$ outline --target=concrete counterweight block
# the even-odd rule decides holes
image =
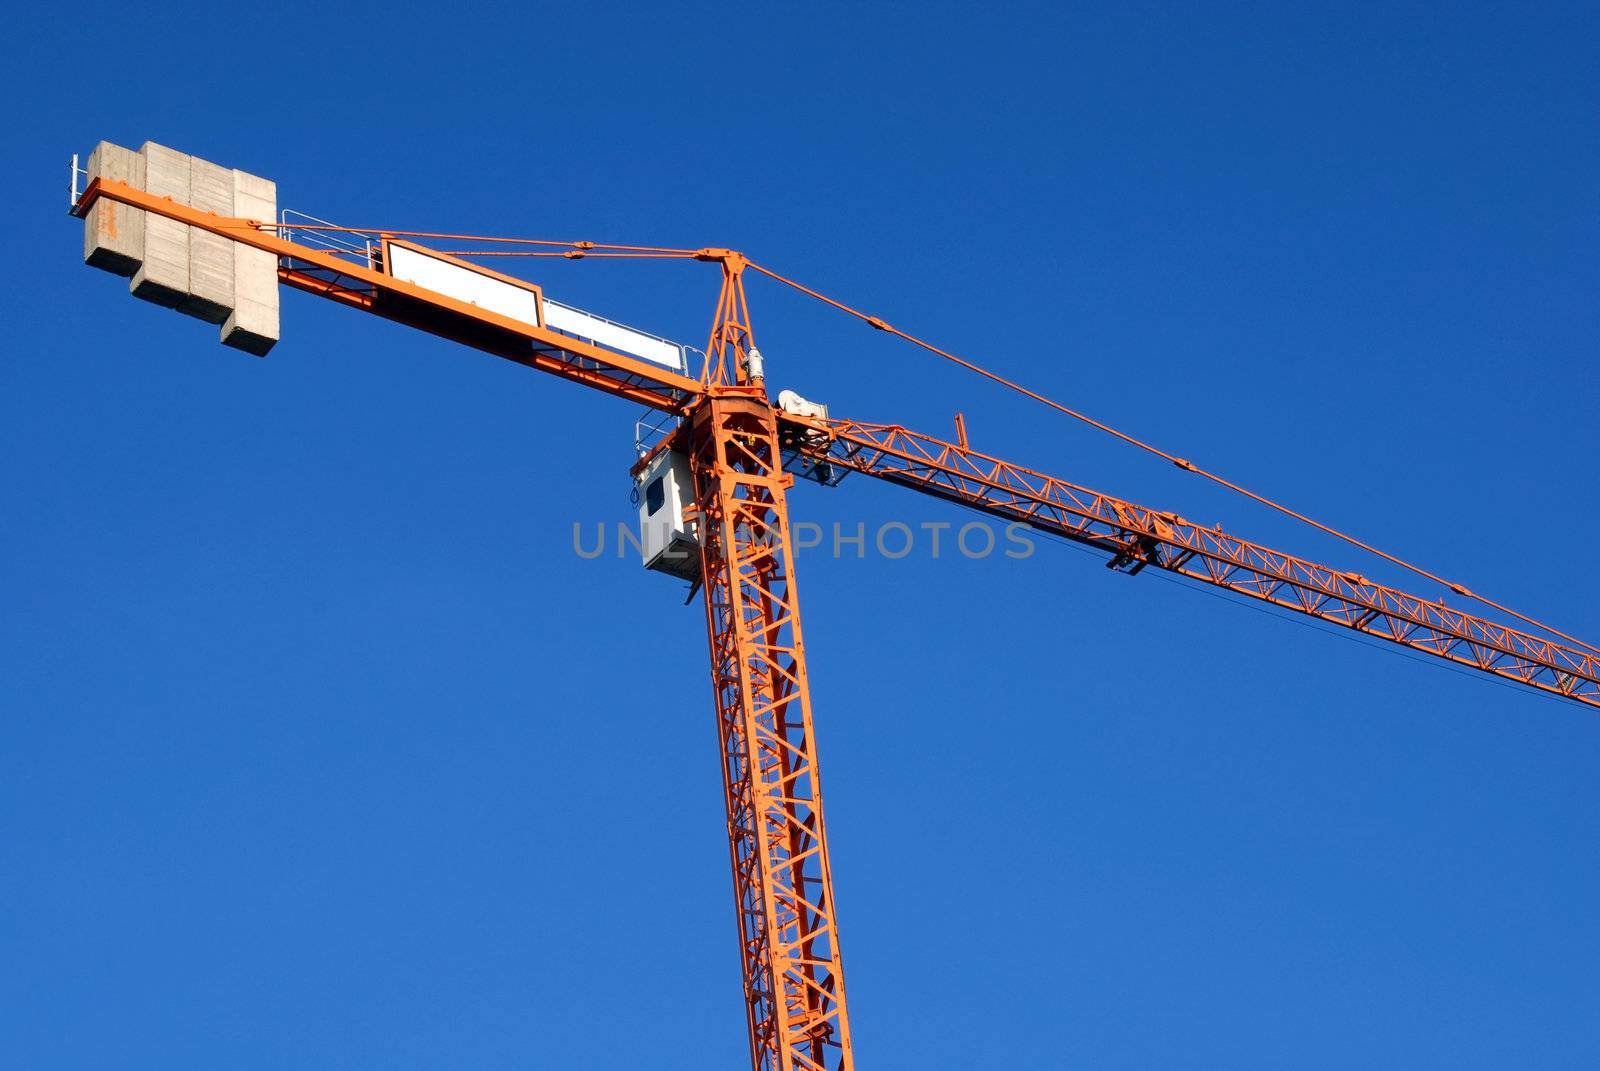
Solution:
[[[84,260],[91,266],[122,276],[131,277],[138,271],[144,256],[144,212],[108,199],[99,199],[85,215]],[[87,167],[89,181],[99,178],[118,181],[137,189],[145,188],[145,164],[143,154],[102,140],[90,154]]]
[[[130,291],[137,297],[219,326],[223,344],[263,357],[280,337],[277,255],[239,242],[232,231],[218,233],[164,216],[159,208],[135,209],[102,195],[85,213],[84,256],[89,265],[131,278]],[[88,158],[89,179],[115,180],[151,195],[219,217],[271,223],[277,219],[276,183],[147,141],[139,152],[101,141]]]
[[[177,307],[180,312],[214,324],[222,324],[228,317],[234,305],[234,242],[229,238],[196,228],[189,228],[188,244],[189,262],[189,291]],[[234,179],[232,170],[191,156],[189,206],[227,217],[234,216]]]
[[[232,248],[234,294],[233,309],[220,330],[223,344],[263,357],[280,337],[279,310],[278,260],[276,254],[230,241]],[[272,181],[234,169],[231,173],[235,216],[270,224],[277,219],[276,185]]]
[[[143,262],[133,278],[129,289],[135,296],[162,306],[177,308],[189,294],[190,273],[189,226],[150,212],[145,221],[145,245]],[[145,190],[153,195],[170,198],[182,205],[190,202],[192,162],[190,156],[147,141],[141,150],[145,164]]]

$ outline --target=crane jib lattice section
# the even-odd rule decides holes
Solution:
[[[813,459],[894,482],[1108,551],[1114,564],[1135,571],[1149,564],[1592,706],[1600,706],[1600,657],[1373,582],[1187,522],[1176,515],[1132,504],[898,426],[837,421],[822,425],[789,420],[791,446]]]

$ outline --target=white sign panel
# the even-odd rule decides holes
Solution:
[[[435,256],[395,242],[386,245],[388,272],[395,278],[532,326],[540,326],[540,295],[536,289],[523,287],[495,275],[483,273],[461,263]]]
[[[386,268],[395,278],[529,325],[548,327],[613,350],[683,373],[686,364],[682,346],[560,303],[543,299],[538,289],[442,255],[438,255],[398,242],[386,242]]]
[[[545,325],[582,339],[664,366],[680,373],[684,371],[684,355],[680,346],[667,340],[640,332],[572,307],[544,299]]]

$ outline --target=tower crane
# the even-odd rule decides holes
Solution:
[[[641,537],[649,564],[703,588],[750,1059],[755,1071],[849,1071],[854,1065],[787,499],[797,477],[830,486],[852,472],[1092,548],[1119,571],[1163,570],[1590,707],[1600,707],[1600,651],[1520,615],[1512,626],[1245,540],[974,450],[959,419],[954,443],[897,425],[838,419],[787,390],[772,399],[751,324],[745,282],[755,272],[811,292],[727,248],[674,249],[354,229],[275,212],[273,195],[202,201],[203,161],[193,163],[187,195],[160,189],[156,172],[173,162],[148,143],[138,159],[103,143],[86,172],[74,161],[70,211],[87,222],[86,260],[134,279],[134,293],[223,324],[223,341],[262,354],[275,342],[277,284],[390,320],[645,407],[664,418],[664,434],[634,464],[643,521],[664,513],[661,531]],[[698,372],[686,360],[691,350],[546,298],[538,285],[481,267],[467,250],[443,250],[420,240],[513,249],[556,258],[646,256],[708,263],[721,274],[711,330]],[[236,252],[234,294],[200,300],[204,257]],[[180,241],[190,241],[188,282],[162,283],[158,269]],[[259,316],[264,294],[243,295],[247,257],[266,267],[271,316]],[[911,338],[883,321],[824,298],[879,330]]]

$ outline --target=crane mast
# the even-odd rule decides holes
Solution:
[[[722,281],[703,373],[696,378],[550,327],[541,315],[521,319],[397,277],[376,263],[286,239],[271,222],[231,217],[153,195],[128,182],[96,177],[74,202],[73,213],[83,217],[102,198],[276,255],[281,283],[445,338],[668,414],[677,424],[662,446],[688,458],[706,620],[751,1063],[755,1071],[851,1071],[853,1059],[787,499],[796,474],[830,485],[854,471],[1101,550],[1112,567],[1131,573],[1154,566],[1590,706],[1600,706],[1600,654],[1507,626],[1249,542],[972,450],[963,431],[956,444],[890,424],[872,424],[783,411],[769,402],[744,291],[745,257],[725,248],[674,253],[721,265]],[[578,242],[567,256],[583,256],[591,244]]]
[[[753,1066],[763,1071],[848,1069],[853,1065],[808,678],[794,570],[786,491],[794,479],[785,471],[774,411],[762,401],[712,396],[697,406],[684,426],[696,490],[703,581],[735,903]]]
[[[675,445],[690,458],[732,874],[752,1065],[758,1071],[849,1071],[853,1064],[808,677],[794,567],[787,494],[795,479],[786,470],[776,411],[768,401],[744,291],[742,254],[708,249],[701,258],[719,260],[723,279],[707,351],[705,378],[712,388],[681,424]]]

